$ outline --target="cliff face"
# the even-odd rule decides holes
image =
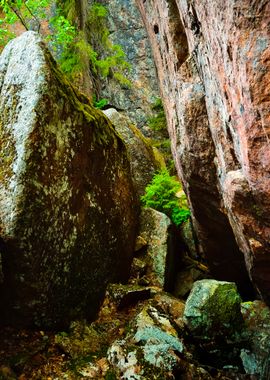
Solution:
[[[213,272],[219,279],[236,280],[241,287],[248,287],[248,281],[243,264],[243,257],[249,275],[258,292],[269,302],[270,298],[270,255],[269,248],[270,226],[270,157],[269,140],[270,118],[269,108],[270,102],[270,3],[266,0],[250,1],[170,0],[150,1],[136,0],[145,24],[151,41],[169,126],[173,152],[179,175],[182,179],[193,210],[194,222],[202,249],[209,260]]]
[[[131,86],[127,87],[120,84],[111,78],[107,78],[104,82],[101,91],[101,97],[107,98],[110,104],[125,112],[129,118],[141,128],[147,135],[149,132],[146,126],[147,120],[153,113],[151,106],[154,101],[159,95],[156,70],[154,65],[153,58],[146,31],[140,16],[135,0],[102,0],[100,1],[108,10],[108,24],[110,32],[110,38],[113,43],[122,47],[126,55],[126,61],[131,64],[130,71],[126,73],[127,78],[131,80]]]

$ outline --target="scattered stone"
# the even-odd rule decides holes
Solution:
[[[191,292],[186,302],[184,314],[184,320],[192,335],[204,338],[208,338],[212,339],[216,336],[228,336],[228,339],[233,339],[234,335],[240,332],[243,326],[243,319],[241,313],[241,299],[234,283],[224,282],[207,279],[205,280],[195,281]]]
[[[101,350],[105,340],[104,335],[100,334],[95,328],[93,324],[88,324],[84,321],[77,321],[71,323],[69,332],[61,332],[55,336],[55,341],[63,351],[67,354],[73,359],[77,359],[80,357],[85,357],[88,355],[99,352]]]
[[[173,294],[177,297],[181,299],[185,299],[187,297],[191,290],[195,281],[200,280],[206,277],[206,272],[197,267],[192,267],[192,266],[185,269],[179,271],[176,275],[175,285],[174,287]]]
[[[141,250],[141,249],[146,247],[147,246],[147,242],[144,238],[139,235],[136,239],[135,246],[135,247],[134,251],[137,252]]]
[[[184,345],[178,337],[176,330],[172,326],[170,321],[156,309],[147,303],[134,319],[130,327],[130,331],[124,340],[114,342],[108,351],[108,359],[117,371],[124,373],[123,379],[173,379],[173,372],[178,367],[180,362],[179,355],[183,353],[184,349]],[[159,375],[164,377],[157,377]]]
[[[183,319],[185,306],[184,302],[178,299],[167,293],[161,292],[155,295],[153,299],[152,304],[157,310],[164,315],[167,315],[172,322],[173,320],[173,324],[177,331],[179,336],[183,336],[185,333],[185,325]]]
[[[140,259],[136,257],[134,257],[131,268],[131,277],[129,282],[131,283],[143,285],[147,286],[148,282],[146,279],[147,265],[146,260]],[[145,280],[145,284],[144,283],[144,278]]]
[[[124,340],[118,340],[112,344],[107,353],[107,357],[109,362],[121,373],[121,379],[126,380],[132,380],[130,379],[139,380],[144,378],[140,375],[141,367],[138,362],[136,349],[132,350],[131,351]]]

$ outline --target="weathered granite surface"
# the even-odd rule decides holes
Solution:
[[[111,105],[125,112],[134,123],[147,134],[150,132],[146,126],[148,118],[153,115],[152,104],[159,94],[157,75],[149,42],[146,31],[140,16],[135,0],[116,0],[112,1],[106,0],[100,1],[108,8],[108,18],[110,33],[110,37],[113,43],[121,46],[126,55],[126,60],[130,63],[131,67],[130,73],[127,73],[127,78],[131,79],[131,86],[125,88],[109,78],[105,80],[101,93],[101,97],[108,99]]]
[[[3,281],[0,291],[1,305],[1,319],[19,325],[36,324],[43,327],[66,325],[74,318],[94,316],[102,299],[108,281],[120,281],[128,278],[136,232],[138,204],[131,178],[125,146],[108,119],[100,112],[90,106],[87,99],[77,93],[58,70],[48,51],[37,34],[33,32],[27,32],[7,45],[0,58],[0,159],[1,163],[0,178],[0,227]]]
[[[150,183],[155,173],[166,166],[163,156],[156,148],[152,146],[150,140],[144,137],[144,136],[125,114],[119,112],[112,108],[103,111],[113,124],[117,132],[123,140],[127,149],[128,154],[131,167],[131,174],[135,189],[136,189],[138,196],[144,195],[146,186]]]
[[[170,0],[150,1],[136,0],[149,34],[159,77],[159,82],[165,107],[176,165],[191,204],[194,222],[202,250],[209,260],[214,275],[218,278],[237,282],[245,290],[249,286],[243,263],[243,257],[249,275],[259,294],[268,302],[270,301],[270,256],[269,248],[270,226],[270,160],[269,139],[270,117],[269,108],[270,94],[270,4],[267,0],[251,1]]]

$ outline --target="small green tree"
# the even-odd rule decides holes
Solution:
[[[164,213],[171,218],[172,222],[177,226],[181,225],[185,221],[189,218],[190,214],[187,203],[186,197],[182,189],[180,182],[176,178],[172,176],[168,173],[167,169],[163,169],[154,176],[150,184],[146,188],[146,193],[140,198],[144,206],[153,208],[159,211]]]

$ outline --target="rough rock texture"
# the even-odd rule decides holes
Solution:
[[[80,315],[94,317],[108,282],[127,279],[136,233],[137,203],[132,184],[126,151],[123,143],[103,114],[89,106],[87,99],[77,94],[61,75],[37,34],[29,31],[8,44],[0,58],[0,157],[1,161],[0,182],[0,228],[2,261],[4,280],[1,290],[1,318],[8,318],[8,323],[27,324],[35,323],[44,326],[63,325]]]
[[[173,373],[174,369],[178,367],[180,361],[178,355],[184,351],[184,346],[179,338],[175,329],[168,318],[161,314],[157,309],[147,304],[135,317],[131,327],[131,331],[124,339],[115,341],[108,350],[108,360],[117,370],[123,374],[121,378],[126,379],[154,379],[158,378],[169,379],[174,379]]]
[[[217,278],[237,281],[244,288],[248,289],[248,280],[245,276],[242,259],[243,252],[247,270],[257,290],[267,302],[270,302],[270,261],[269,248],[270,226],[270,175],[269,125],[270,119],[269,109],[270,59],[270,3],[266,0],[247,1],[171,0],[152,1],[136,0],[149,34],[156,64],[172,142],[172,148],[178,172],[182,179],[192,207],[194,223],[202,248],[212,267],[212,271]]]
[[[241,299],[234,283],[224,282],[208,279],[196,281],[188,298],[185,306],[184,319],[189,329],[195,336],[208,337],[214,337],[215,335],[228,334],[232,339],[232,333],[242,328],[243,322],[240,305],[241,303]]]
[[[109,12],[108,16],[109,20],[110,37],[114,44],[120,44],[126,54],[126,59],[131,65],[131,70],[127,77],[132,81],[131,88],[126,88],[109,79],[104,83],[104,87],[101,92],[101,96],[108,99],[110,103],[119,109],[124,110],[133,122],[147,133],[149,129],[145,128],[148,117],[154,113],[151,107],[154,101],[159,95],[157,75],[147,34],[134,0],[116,0],[112,1],[106,0],[99,1],[106,6]]]
[[[242,303],[241,308],[242,314],[245,322],[246,332],[246,337],[249,343],[249,347],[242,349],[241,354],[243,365],[247,373],[256,374],[262,380],[270,379],[270,333],[270,309],[261,301],[255,300],[257,301]]]
[[[140,218],[140,227],[139,234],[147,243],[146,254],[140,255],[141,260],[146,263],[146,272],[144,278],[148,285],[158,286],[164,289],[169,290],[174,279],[176,249],[175,242],[175,235],[173,232],[173,227],[170,220],[166,215],[151,208],[146,208],[142,210]]]
[[[128,151],[131,167],[131,171],[133,182],[139,196],[144,195],[146,186],[151,182],[152,178],[157,171],[165,167],[165,162],[162,156],[155,147],[152,147],[152,145],[132,123],[130,119],[113,108],[111,108],[103,112],[111,121],[122,138]]]

